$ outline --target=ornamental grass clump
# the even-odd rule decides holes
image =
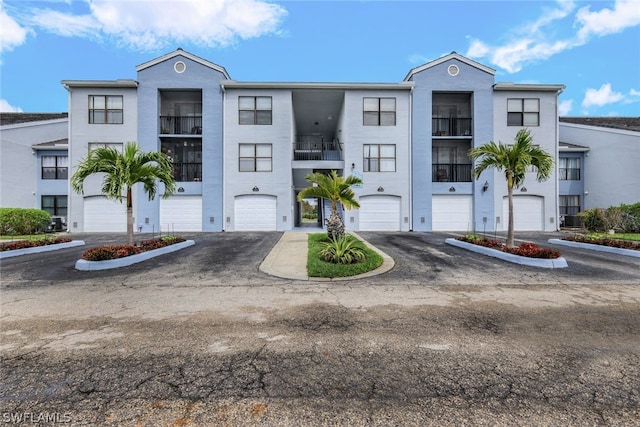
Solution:
[[[366,259],[364,245],[358,240],[350,236],[344,235],[339,238],[332,237],[329,242],[325,242],[321,243],[320,257],[325,261],[337,264],[352,264],[362,262]]]

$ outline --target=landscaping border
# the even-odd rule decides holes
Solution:
[[[564,257],[553,259],[534,258],[526,257],[508,253],[495,249],[481,246],[466,242],[464,242],[454,238],[446,238],[445,243],[475,252],[504,260],[510,262],[518,264],[544,268],[566,268],[568,265]]]
[[[549,239],[548,242],[552,244],[562,245],[577,248],[597,251],[610,253],[627,256],[636,257],[640,258],[640,251],[631,249],[618,248],[602,245],[579,242],[570,241],[561,239]]]
[[[90,261],[82,259],[78,260],[75,265],[75,270],[86,271],[95,271],[100,270],[113,269],[128,266],[137,263],[142,262],[157,256],[177,251],[195,244],[194,240],[188,240],[183,242],[172,244],[164,247],[117,259],[100,261]]]
[[[81,240],[74,240],[70,242],[58,243],[46,245],[27,248],[3,251],[0,252],[0,259],[3,259],[23,255],[52,251],[85,245],[85,242]]]

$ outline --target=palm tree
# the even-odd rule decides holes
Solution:
[[[346,209],[357,208],[361,207],[355,199],[356,195],[350,186],[363,183],[361,179],[352,175],[346,178],[337,174],[333,169],[329,175],[318,172],[307,175],[306,178],[309,182],[316,185],[303,189],[298,195],[298,201],[302,201],[305,198],[312,197],[325,199],[331,201],[331,213],[330,218],[326,221],[328,238],[338,239],[344,235],[345,229],[342,219],[338,213],[338,203],[342,204]]]
[[[142,152],[137,144],[133,142],[127,142],[122,153],[113,147],[105,147],[92,150],[86,158],[80,162],[77,169],[71,178],[71,188],[78,193],[83,193],[84,180],[89,176],[96,173],[105,173],[101,190],[105,197],[122,202],[124,192],[126,194],[127,212],[127,239],[129,244],[133,244],[133,216],[132,187],[138,183],[142,183],[150,201],[154,198],[158,189],[158,182],[163,182],[165,189],[163,199],[175,191],[175,183],[172,173],[171,159],[166,155],[160,152]]]
[[[546,181],[551,175],[553,164],[553,158],[548,152],[532,143],[532,138],[528,129],[520,129],[516,135],[513,146],[491,141],[483,145],[470,150],[469,155],[473,161],[480,159],[480,161],[473,170],[474,177],[478,179],[482,172],[489,168],[504,172],[507,183],[509,211],[507,241],[507,247],[514,247],[513,189],[521,186],[524,181],[527,169],[531,166],[535,168],[538,182]]]

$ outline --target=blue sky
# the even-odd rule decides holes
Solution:
[[[560,97],[560,114],[574,116],[640,116],[640,0],[541,1],[321,1],[206,0],[0,0],[0,58],[1,64],[0,111],[55,112],[67,110],[67,94],[59,82],[65,78],[78,80],[136,78],[135,66],[181,47],[194,54],[225,67],[234,80],[244,81],[397,82],[403,80],[410,69],[454,51],[495,69],[497,82],[565,84],[566,88]]]

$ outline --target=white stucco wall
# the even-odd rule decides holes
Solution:
[[[617,206],[623,203],[628,204],[640,202],[640,132],[609,128],[561,122],[559,126],[560,141],[588,147],[589,151],[585,153],[583,170],[584,178],[584,186],[583,203],[584,209],[599,207]]]

